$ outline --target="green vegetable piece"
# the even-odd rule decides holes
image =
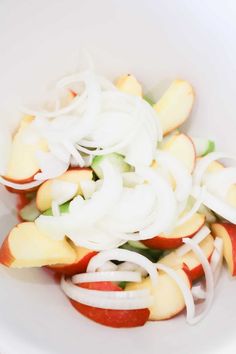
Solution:
[[[215,151],[215,142],[211,140],[208,141],[208,146],[207,151],[201,156],[206,156],[207,154],[212,152]]]
[[[103,178],[101,167],[100,167],[102,162],[106,160],[110,162],[113,166],[117,168],[118,171],[122,173],[124,172],[128,172],[131,170],[131,166],[124,161],[124,157],[121,155],[116,153],[112,153],[110,154],[99,156],[95,156],[94,158],[91,166],[96,175],[100,178]]]
[[[143,99],[148,102],[152,107],[155,103],[153,99],[147,96],[144,96]]]
[[[70,202],[67,202],[59,206],[60,212],[60,213],[65,214],[63,213],[67,213],[69,212],[69,208]],[[43,215],[50,216],[54,215],[52,213],[52,209],[50,208],[48,209],[44,212],[43,211]]]
[[[162,256],[163,252],[162,250],[150,249],[151,248],[145,249],[138,248],[131,246],[127,241],[127,243],[119,247],[122,249],[124,249],[138,253],[144,256],[149,259],[149,260],[153,262],[157,262],[161,256]]]
[[[37,200],[33,199],[25,206],[19,211],[19,216],[25,221],[33,221],[40,215],[40,211],[37,209],[36,205],[36,201]]]

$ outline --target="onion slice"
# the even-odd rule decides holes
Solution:
[[[186,305],[187,317],[186,319],[189,324],[193,321],[195,314],[195,306],[193,296],[191,290],[186,284],[182,278],[177,274],[175,270],[165,265],[157,263],[156,268],[165,272],[176,282],[180,289],[183,295],[184,299]]]
[[[211,192],[215,195],[219,196],[220,198],[225,199],[229,190],[232,185],[236,183],[236,168],[234,167],[228,167],[218,171],[206,174],[204,178],[204,184],[207,188],[209,192]]]
[[[97,282],[108,281],[115,282],[119,281],[136,282],[140,282],[142,278],[141,279],[141,275],[139,272],[129,271],[107,271],[103,272],[86,273],[74,275],[72,278],[72,283],[77,284],[89,282]]]
[[[216,213],[230,222],[234,224],[236,224],[236,208],[235,208],[231,206],[226,202],[216,197],[211,193],[207,191],[205,191],[203,200],[203,204],[214,212]]]
[[[155,221],[150,225],[144,229],[139,232],[139,236],[136,240],[141,240],[151,238],[163,232],[167,232],[175,224],[177,215],[177,205],[174,193],[171,188],[168,182],[156,171],[150,168],[139,168],[137,172],[152,186],[157,198],[158,206]]]
[[[146,270],[150,276],[150,278],[154,286],[156,286],[158,279],[158,274],[155,268],[154,264],[145,257],[137,253],[131,251],[120,249],[113,249],[115,250],[103,251],[101,252],[92,258],[89,263],[87,268],[87,272],[95,272],[98,267],[99,267],[107,261],[111,260],[126,261],[131,262],[137,264]]]
[[[188,197],[190,193],[192,185],[192,178],[186,167],[177,159],[169,153],[159,150],[158,149],[156,159],[157,163],[164,167],[166,167],[169,171],[173,177],[176,183],[175,194],[178,201],[181,202],[185,201]]]
[[[197,161],[195,169],[193,175],[193,180],[195,185],[200,185],[203,177],[207,169],[212,162],[216,160],[223,159],[230,159],[235,160],[235,157],[232,156],[228,154],[220,152],[213,152],[206,155],[206,156]]]
[[[195,324],[202,320],[206,315],[210,309],[211,306],[213,301],[214,293],[214,279],[212,270],[207,258],[200,247],[199,246],[194,240],[188,238],[184,238],[183,241],[185,244],[190,246],[192,250],[196,255],[201,263],[205,274],[206,284],[206,292],[205,309],[198,315],[193,318],[188,319],[188,323],[191,324]]]
[[[217,237],[216,237],[214,241],[214,244],[215,248],[211,257],[211,267],[214,274],[214,278],[215,284],[218,282],[219,276],[222,268],[223,258],[223,241],[221,238]]]
[[[38,180],[27,183],[22,184],[18,183],[11,182],[5,179],[4,177],[0,176],[0,183],[5,186],[18,190],[26,190],[31,189],[37,187],[43,183],[45,181],[43,180]]]
[[[50,152],[44,152],[40,150],[36,152],[36,156],[38,160],[39,166],[39,167],[41,171],[35,175],[35,179],[38,180],[42,180],[54,178],[59,176],[66,172],[69,166],[69,162],[66,162],[59,159]]]
[[[101,291],[86,289],[80,287],[73,284],[70,280],[66,280],[63,276],[61,282],[61,287],[65,294],[70,298],[85,305],[100,308],[107,309],[124,310],[141,309],[150,307],[152,302],[152,298],[149,294],[149,291],[146,289],[142,290],[126,291]]]
[[[211,231],[210,230],[207,226],[203,226],[192,238],[192,239],[195,244],[199,244],[202,241],[209,235]],[[181,257],[187,253],[191,250],[191,246],[187,244],[185,244],[176,249],[176,254]]]
[[[59,206],[60,205],[68,201],[74,197],[78,189],[78,185],[75,183],[65,181],[61,180],[56,180],[56,179],[52,181],[51,190],[52,200],[56,202]]]

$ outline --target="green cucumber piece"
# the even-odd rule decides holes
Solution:
[[[25,221],[30,221],[30,222],[35,220],[40,214],[40,212],[36,206],[36,201],[37,200],[33,199],[25,206],[19,211],[19,216]]]
[[[131,166],[124,161],[124,157],[121,155],[116,153],[112,153],[110,154],[99,156],[95,156],[92,162],[92,164],[91,166],[96,175],[100,178],[104,178],[103,177],[102,171],[100,166],[102,162],[106,160],[110,162],[114,167],[116,167],[119,172],[122,173],[131,171]]]
[[[67,213],[69,212],[69,208],[70,202],[65,202],[67,203],[61,204],[59,207],[61,215],[62,214]],[[52,209],[50,208],[43,212],[43,215],[50,216],[54,215],[52,213]]]
[[[152,106],[155,104],[155,101],[151,98],[149,96],[145,96],[142,98]]]
[[[209,153],[215,151],[215,142],[211,140],[200,138],[192,138],[196,151],[197,158],[198,157],[203,157],[207,155]]]
[[[124,249],[138,253],[144,256],[149,259],[149,260],[153,262],[157,262],[161,256],[162,256],[163,252],[162,250],[150,249],[144,249],[138,248],[131,246],[127,241],[127,243],[119,247],[122,249]]]
[[[129,242],[128,240],[128,244],[132,247],[139,249],[148,249],[148,247],[144,245],[144,244],[139,241],[134,241],[130,240]]]

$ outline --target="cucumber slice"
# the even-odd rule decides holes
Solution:
[[[193,142],[195,146],[197,157],[202,157],[206,155],[211,152],[215,151],[215,143],[214,141],[201,138],[192,138]]]
[[[19,216],[25,221],[33,221],[40,215],[40,211],[37,209],[36,205],[36,201],[37,200],[33,199],[24,207],[19,211]]]
[[[95,156],[95,158],[94,158],[91,166],[93,170],[99,178],[103,178],[102,171],[100,167],[100,165],[102,162],[103,161],[108,160],[112,165],[116,167],[118,171],[122,173],[131,171],[131,166],[124,161],[124,157],[121,155],[116,153],[112,153],[110,154],[99,156]]]
[[[69,208],[70,202],[65,202],[67,203],[62,204],[59,206],[60,212],[61,214],[66,213],[70,212],[69,211]],[[51,216],[53,215],[52,213],[52,209],[50,208],[48,209],[42,214],[47,216]]]
[[[144,256],[149,259],[149,260],[153,262],[157,262],[161,256],[162,256],[163,252],[162,250],[150,249],[144,249],[138,248],[131,246],[127,241],[127,243],[119,247],[122,249],[124,249],[138,253]]]
[[[156,103],[153,99],[148,96],[144,96],[143,99],[146,101],[152,106]]]
[[[144,245],[144,244],[139,241],[128,241],[128,244],[132,247],[139,249],[148,249],[148,247]]]

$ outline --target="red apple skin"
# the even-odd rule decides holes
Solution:
[[[111,327],[116,328],[129,328],[133,327],[142,326],[146,323],[149,317],[150,313],[149,309],[127,310],[120,310],[104,309],[88,306],[75,301],[70,299],[71,303],[76,310],[86,317],[100,324]],[[119,286],[111,282],[96,282],[92,283],[84,283],[79,285],[84,288],[93,290],[114,291],[124,291]]]
[[[192,276],[191,271],[187,265],[188,264],[184,263],[182,265],[182,269],[186,274],[188,278],[190,287],[190,289],[192,288],[192,284],[193,280]]]
[[[83,258],[76,262],[72,264],[67,265],[63,265],[47,266],[47,268],[48,268],[59,274],[63,274],[68,276],[72,276],[76,274],[83,273],[85,273],[89,262],[93,256],[94,257],[97,253],[98,252],[92,251],[91,252],[84,256]]]
[[[221,226],[226,230],[230,239],[231,244],[232,248],[232,261],[233,267],[231,271],[229,267],[229,269],[232,276],[236,276],[236,225],[226,222],[220,222],[222,223],[217,223]]]
[[[5,186],[6,190],[11,193],[19,194],[23,194],[37,191],[37,190],[39,186],[24,190],[18,190],[11,187]],[[17,181],[16,183],[18,183]]]
[[[19,184],[23,184],[33,182],[34,180],[35,175],[41,171],[39,169],[35,174],[26,179],[20,180],[13,179],[9,177],[5,176],[4,175],[4,179],[5,179],[10,182]],[[23,194],[27,192],[32,192],[37,190],[38,188],[38,186],[25,190],[18,190],[11,187],[6,186],[5,188],[10,192],[13,193]]]
[[[192,282],[193,282],[199,279],[204,275],[204,271],[202,266],[201,264],[196,267],[190,270],[190,275]],[[208,261],[210,262],[212,254],[208,257]]]
[[[0,251],[0,262],[1,264],[7,266],[5,267],[10,267],[11,265],[14,261],[15,260],[12,254],[11,253],[11,249],[10,251],[8,240],[8,236],[7,236],[1,246]]]
[[[182,241],[184,237],[188,237],[191,238],[201,229],[202,225],[193,233],[194,234],[182,236],[177,238],[171,238],[160,236],[156,236],[151,239],[146,240],[142,240],[142,243],[149,248],[158,249],[163,250],[176,248],[182,245],[183,243],[183,241]]]

